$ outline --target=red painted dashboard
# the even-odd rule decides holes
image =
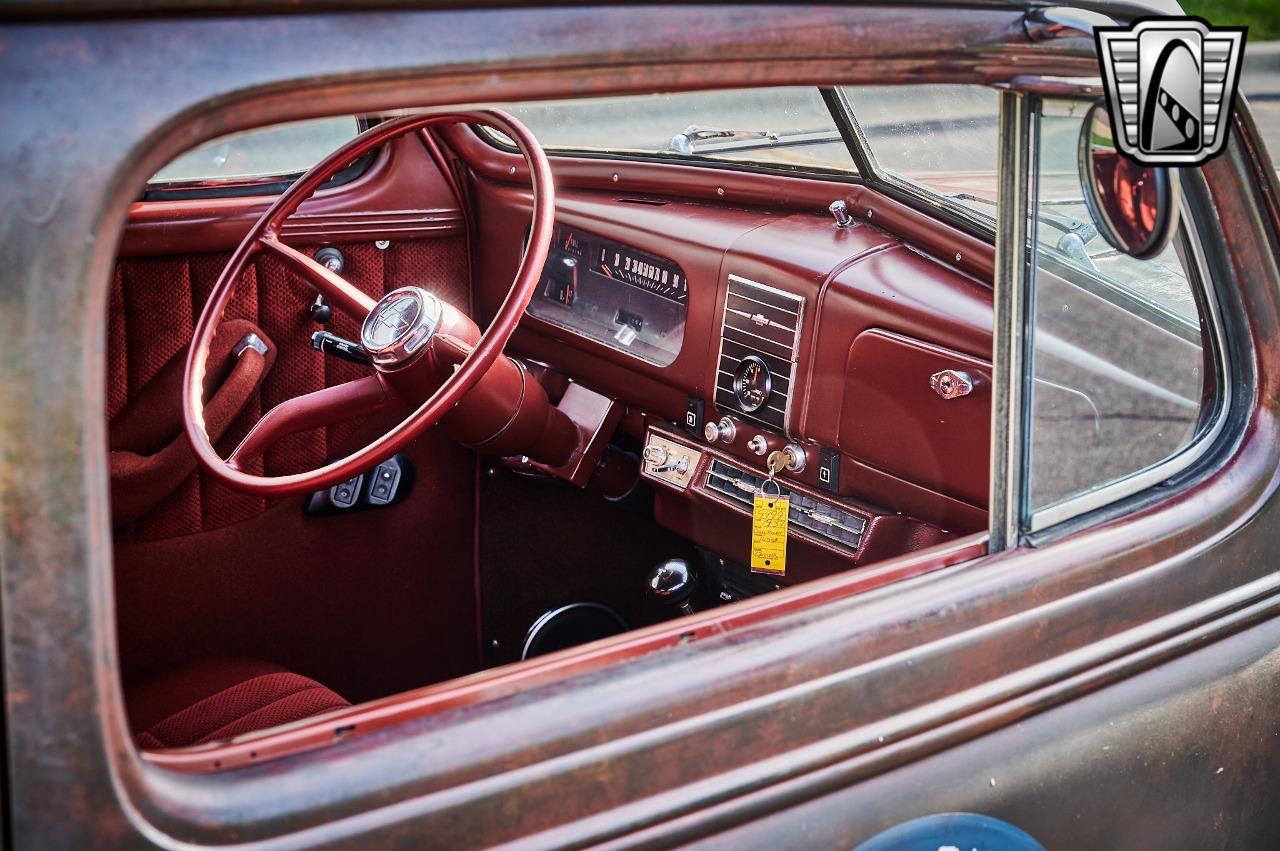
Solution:
[[[631,428],[684,421],[689,397],[706,401],[705,420],[729,416],[737,427],[733,441],[716,441],[715,448],[744,469],[763,471],[763,459],[747,447],[752,437],[763,435],[772,449],[788,439],[804,447],[810,459],[824,452],[840,454],[840,476],[834,487],[817,463],[786,479],[819,494],[889,516],[908,515],[933,526],[939,538],[984,528],[988,461],[991,296],[989,286],[969,270],[935,256],[937,249],[866,221],[838,229],[822,202],[807,210],[681,200],[658,194],[560,187],[558,222],[675,261],[688,277],[687,321],[681,353],[667,367],[651,363],[533,316],[527,316],[513,342],[520,352],[629,405]],[[760,283],[802,300],[796,359],[784,428],[762,428],[717,394],[717,374],[731,361],[721,353],[721,337],[730,278]],[[491,312],[501,300],[518,258],[530,200],[524,187],[476,176],[470,185],[479,228],[475,260],[476,304],[481,313]],[[659,489],[658,517],[723,553],[730,542],[746,541],[745,533],[695,487],[689,490],[694,505],[674,506],[672,493]],[[930,386],[931,375],[952,368],[975,378],[972,394],[943,400]],[[855,209],[903,212],[892,202],[858,190]],[[707,449],[699,429],[680,438],[693,448]],[[831,184],[827,201],[850,196],[848,185]],[[733,533],[704,532],[730,526]]]

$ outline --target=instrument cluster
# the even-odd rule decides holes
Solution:
[[[683,342],[687,314],[688,282],[682,268],[675,262],[575,228],[557,225],[539,288],[529,308],[531,315],[651,363],[666,366],[675,360]]]

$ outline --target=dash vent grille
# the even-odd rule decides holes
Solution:
[[[805,298],[730,274],[724,311],[715,398],[716,407],[780,432],[785,432],[793,384]],[[771,377],[772,391],[764,406],[753,412],[744,411],[734,391],[734,373],[739,363],[748,356],[757,356],[767,365]]]
[[[865,519],[831,504],[794,492],[780,486],[783,494],[790,495],[789,524],[851,552],[857,551],[867,524]],[[739,469],[715,458],[707,472],[706,488],[723,495],[749,510],[752,508],[753,496],[763,482],[764,478]]]

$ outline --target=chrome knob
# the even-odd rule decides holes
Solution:
[[[929,379],[930,386],[941,398],[949,400],[970,394],[974,388],[973,379],[966,372],[948,369],[933,374]]]
[[[750,451],[759,456],[763,456],[768,452],[769,448],[767,440],[763,435],[757,434],[748,441],[747,447]]]
[[[677,607],[682,614],[692,614],[693,610],[690,604],[690,599],[696,587],[697,577],[691,566],[684,559],[673,559],[661,563],[651,570],[647,584],[649,590],[659,601]]]
[[[732,443],[736,437],[736,427],[733,421],[727,417],[723,417],[717,422],[708,422],[704,428],[704,438],[709,442],[713,443],[721,439],[726,443]]]
[[[836,227],[842,229],[850,227],[854,224],[854,220],[848,209],[846,202],[843,200],[835,200],[829,206],[829,211],[835,219]]]
[[[657,444],[648,444],[643,451],[643,457],[646,462],[656,466],[660,466],[666,463],[669,457],[669,451],[665,448]]]

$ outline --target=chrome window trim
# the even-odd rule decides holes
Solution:
[[[1035,100],[1026,94],[1004,90],[999,99],[997,182],[997,215],[1010,224],[996,230],[993,299],[992,356],[991,464],[988,507],[989,553],[1016,548],[1020,540],[1027,479],[1028,444],[1025,439],[1030,363],[1030,310],[1034,281],[1031,262],[1036,238],[1034,210],[1035,175],[1031,165],[1036,157]]]
[[[1191,284],[1199,286],[1206,312],[1204,320],[1208,328],[1218,389],[1213,417],[1186,446],[1166,459],[1108,483],[1097,489],[1073,496],[1029,512],[1026,525],[1028,532],[1035,533],[1133,495],[1171,478],[1191,466],[1208,452],[1225,428],[1232,401],[1231,380],[1234,374],[1220,313],[1217,288],[1209,273],[1196,221],[1184,194],[1181,205],[1183,237],[1194,263],[1194,277],[1199,280]],[[1029,451],[1029,441],[1024,441]]]

